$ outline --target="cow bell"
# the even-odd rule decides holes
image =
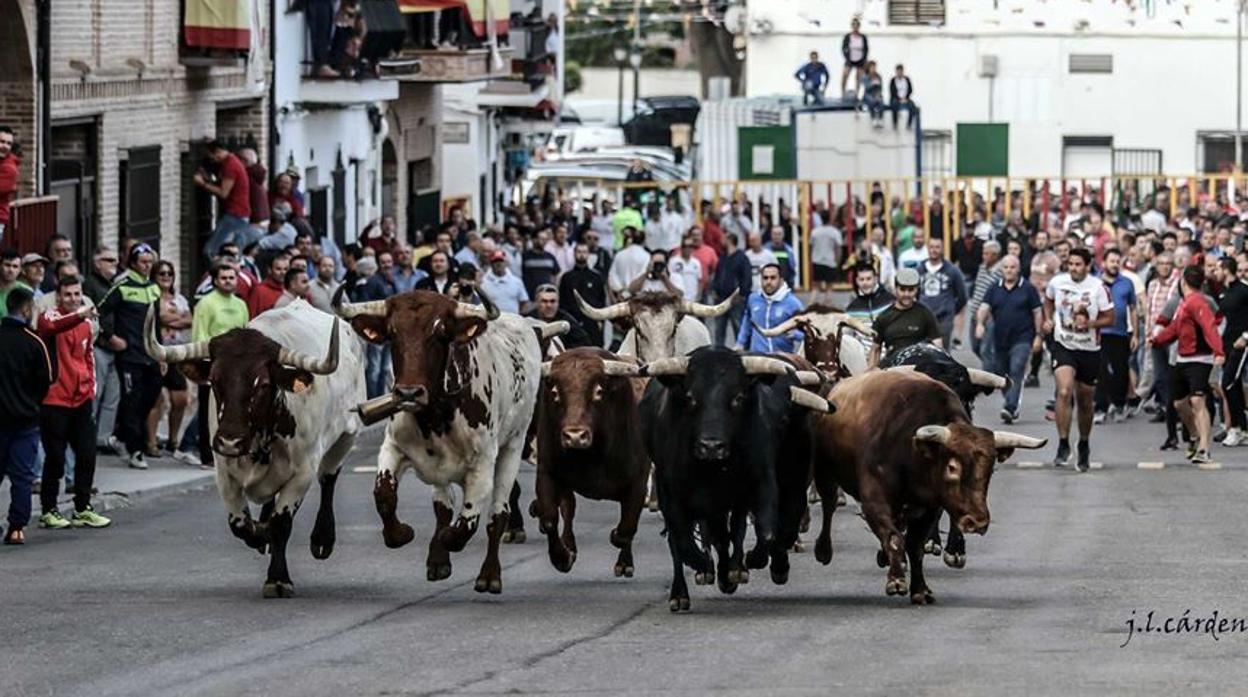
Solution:
[[[396,396],[391,392],[357,405],[356,409],[364,425],[369,425],[389,418],[400,410],[400,404]]]

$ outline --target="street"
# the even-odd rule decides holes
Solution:
[[[311,495],[297,520],[290,552],[296,599],[262,600],[266,560],[230,536],[215,489],[166,496],[114,511],[114,526],[108,530],[31,531],[26,547],[0,549],[0,583],[6,590],[0,621],[8,636],[0,661],[0,693],[7,695],[405,695],[518,693],[737,694],[1111,694],[1234,693],[1248,672],[1248,633],[1128,633],[1128,620],[1160,626],[1166,618],[1248,617],[1248,603],[1238,597],[1245,559],[1242,521],[1244,451],[1214,448],[1220,470],[1199,470],[1155,449],[1165,433],[1142,417],[1095,431],[1093,456],[1104,468],[1084,474],[1018,465],[1053,458],[1053,444],[1000,465],[991,485],[992,526],[985,538],[968,538],[968,567],[958,572],[927,556],[936,606],[920,607],[884,595],[884,571],[875,566],[876,543],[851,504],[834,517],[834,558],[829,568],[818,565],[809,552],[795,556],[789,585],[776,587],[762,570],[733,596],[692,584],[692,613],[673,616],[666,607],[671,566],[658,515],[645,513],[636,546],[636,578],[612,578],[615,550],[606,541],[618,510],[614,504],[581,501],[576,521],[580,554],[570,574],[555,572],[532,520],[528,520],[528,544],[503,546],[503,595],[479,595],[471,589],[485,549],[482,530],[459,556],[449,581],[427,583],[423,559],[433,523],[427,488],[409,474],[400,489],[400,515],[417,527],[416,542],[397,551],[384,548],[372,499],[371,467],[381,432],[371,431],[350,458],[337,492],[338,545],[331,559],[317,563],[306,550],[317,501]],[[1025,391],[1022,433],[1053,437],[1040,409],[1052,377],[1043,388]],[[979,399],[979,422],[998,428],[999,396]],[[523,507],[532,499],[533,469],[522,471]]]

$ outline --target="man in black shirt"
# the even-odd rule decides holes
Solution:
[[[875,338],[868,365],[873,368],[879,364],[882,353],[890,353],[925,341],[941,347],[941,334],[939,326],[930,310],[917,302],[919,279],[918,273],[914,269],[903,268],[898,271],[896,277],[897,296],[894,305],[878,316],[873,323]]]
[[[535,298],[538,286],[549,284],[555,284],[559,271],[558,261],[554,256],[545,250],[545,245],[551,239],[549,230],[544,229],[539,231],[522,255],[522,279],[530,298]]]
[[[566,321],[570,324],[570,331],[561,337],[565,350],[580,347],[601,346],[601,342],[597,344],[593,343],[585,329],[576,319],[560,306],[559,291],[553,284],[543,284],[535,289],[533,294],[534,308],[524,316],[545,322]]]
[[[574,296],[574,292],[578,292],[583,299],[594,307],[604,307],[608,304],[606,296],[606,283],[603,275],[589,267],[590,252],[586,243],[578,243],[574,249],[575,266],[564,274],[560,280],[559,289],[560,304],[581,326],[585,330],[594,346],[603,346],[603,333],[601,324],[584,316]]]
[[[1222,372],[1221,384],[1227,401],[1230,427],[1221,443],[1226,446],[1238,446],[1248,441],[1248,417],[1245,412],[1245,398],[1241,365],[1248,345],[1248,295],[1248,284],[1239,275],[1240,269],[1236,259],[1224,256],[1220,263],[1226,289],[1219,302],[1218,312],[1224,316],[1226,324],[1221,337],[1227,356]]]

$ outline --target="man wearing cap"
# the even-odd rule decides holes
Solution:
[[[497,249],[489,254],[490,269],[481,280],[481,288],[501,311],[520,314],[523,308],[529,301],[529,297],[522,281],[513,274],[508,266],[507,253]]]
[[[100,332],[99,341],[115,352],[116,367],[121,388],[114,434],[124,447],[131,467],[137,469],[148,469],[144,455],[146,418],[159,396],[161,387],[161,376],[158,365],[145,351],[143,328],[149,306],[160,299],[161,289],[148,278],[156,256],[149,245],[141,243],[131,247],[127,260],[127,272],[117,280],[99,306]]]
[[[48,260],[40,254],[31,252],[24,255],[21,260],[21,272],[20,281],[32,289],[37,301],[43,294],[41,288],[45,277]]]
[[[941,329],[930,309],[917,302],[920,278],[916,269],[902,268],[895,274],[896,298],[892,306],[877,317],[872,326],[876,338],[869,359],[869,366],[873,368],[879,364],[881,357],[912,345],[927,342],[943,347]]]

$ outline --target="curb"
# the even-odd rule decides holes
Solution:
[[[201,476],[197,476],[181,482],[172,483],[130,492],[112,491],[102,491],[92,496],[92,508],[101,513],[128,508],[144,502],[170,496],[202,490],[215,485],[215,472],[204,470]],[[72,493],[67,495],[63,493],[62,500],[58,502],[58,509],[66,516],[73,515],[74,509]]]

